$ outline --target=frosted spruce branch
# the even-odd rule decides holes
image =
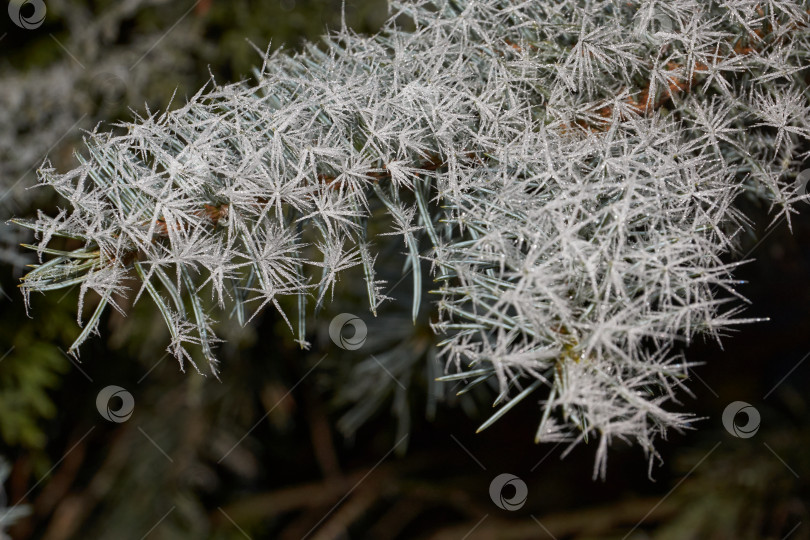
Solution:
[[[91,289],[102,297],[72,349],[96,331],[102,312],[127,293],[152,298],[171,332],[170,349],[181,362],[194,362],[187,346],[199,345],[214,374],[217,368],[208,304],[241,323],[271,304],[306,346],[306,313],[328,302],[343,271],[362,266],[372,313],[384,299],[375,270],[376,246],[368,224],[384,221],[403,242],[413,283],[413,317],[420,308],[424,261],[430,263],[439,351],[451,372],[444,380],[499,381],[501,409],[480,427],[485,428],[521,400],[544,388],[536,440],[599,440],[595,473],[604,473],[607,446],[614,438],[635,439],[652,458],[655,437],[689,426],[690,415],[664,409],[688,374],[688,363],[672,346],[701,333],[717,336],[728,325],[742,322],[732,263],[724,262],[748,220],[733,205],[739,195],[763,197],[787,220],[805,195],[794,181],[808,155],[808,13],[806,4],[793,1],[674,2],[437,0],[391,4],[391,18],[380,34],[360,37],[344,27],[294,57],[280,52],[267,56],[253,84],[211,85],[176,110],[124,124],[126,135],[91,132],[80,167],[64,174],[43,166],[40,177],[69,203],[59,214],[23,223],[38,232],[41,263],[23,279],[23,294],[80,285],[82,300]],[[286,313],[284,297],[297,299],[297,314]],[[414,24],[407,33],[397,23],[405,18]]]

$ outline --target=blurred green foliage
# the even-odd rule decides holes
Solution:
[[[70,367],[69,361],[57,347],[68,339],[76,323],[68,307],[59,303],[56,297],[38,302],[44,309],[36,321],[26,318],[20,298],[12,303],[6,299],[0,305],[0,375],[0,435],[4,446],[21,447],[31,451],[42,452],[48,441],[42,423],[42,419],[54,419],[58,410],[50,392],[60,386],[64,375]]]

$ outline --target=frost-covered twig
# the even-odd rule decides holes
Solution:
[[[371,310],[380,303],[374,252],[367,224],[384,213],[403,244],[414,285],[413,318],[421,305],[422,261],[430,261],[438,314],[432,325],[453,379],[499,381],[501,408],[482,429],[523,399],[546,387],[537,440],[599,440],[595,473],[604,472],[607,445],[615,438],[634,439],[653,457],[655,437],[689,426],[690,415],[665,409],[688,374],[688,361],[673,352],[673,344],[741,322],[732,264],[723,261],[747,221],[732,204],[743,193],[764,197],[788,221],[795,203],[806,198],[794,181],[808,152],[808,11],[801,2],[740,0],[719,5],[691,0],[630,2],[615,0],[577,1],[423,0],[392,4],[392,18],[379,34],[365,38],[343,28],[295,57],[280,52],[267,56],[254,84],[211,85],[180,108],[123,125],[127,134],[92,133],[82,166],[62,175],[46,165],[40,175],[70,203],[59,215],[25,223],[40,234],[39,254],[54,256],[23,279],[25,294],[78,284],[103,298],[72,350],[96,329],[102,310],[132,285],[155,301],[172,334],[171,350],[181,362],[192,359],[184,344],[199,344],[213,371],[217,371],[209,303],[245,321],[248,309],[273,305],[305,344],[306,305],[319,307],[330,298],[342,271],[363,266]],[[83,242],[77,250],[50,247],[58,235]],[[297,325],[279,299],[298,297]],[[410,17],[414,28],[406,33],[395,22]]]

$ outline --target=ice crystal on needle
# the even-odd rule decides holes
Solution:
[[[198,344],[216,373],[215,338],[206,308],[208,294],[222,312],[246,321],[250,310],[272,305],[305,342],[305,313],[329,300],[343,270],[362,266],[372,312],[382,300],[368,223],[387,218],[406,255],[413,282],[414,319],[421,303],[423,262],[429,261],[436,302],[432,326],[452,378],[476,384],[493,377],[500,383],[500,409],[482,428],[543,387],[538,440],[599,440],[595,473],[604,472],[607,445],[615,438],[635,440],[653,456],[655,437],[688,425],[690,415],[666,409],[689,371],[686,360],[672,351],[674,343],[739,322],[733,267],[722,255],[734,250],[736,234],[748,223],[733,204],[744,193],[766,198],[787,220],[803,195],[793,182],[808,154],[808,10],[803,3],[789,0],[723,2],[594,0],[590,1],[420,0],[392,3],[389,23],[375,36],[359,36],[344,27],[296,56],[278,52],[266,57],[255,84],[211,85],[174,111],[138,118],[123,135],[92,132],[81,166],[65,174],[43,166],[40,179],[58,191],[69,204],[59,215],[25,223],[40,233],[43,262],[23,279],[24,294],[79,284],[103,297],[73,349],[96,330],[101,312],[126,290],[126,277],[138,275],[138,294],[154,300],[172,333],[171,351],[182,361],[193,359],[183,344]],[[50,247],[57,236],[79,239],[84,246],[69,252]],[[298,297],[298,318],[287,315],[279,299]]]

